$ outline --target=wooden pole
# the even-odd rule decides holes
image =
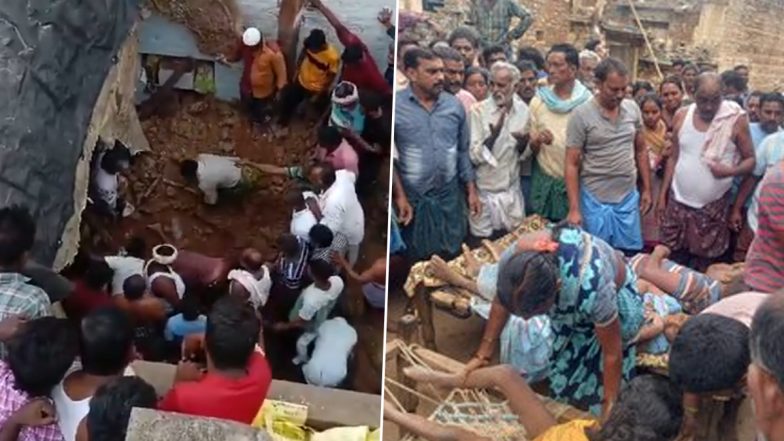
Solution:
[[[646,31],[642,23],[634,4],[634,0],[627,0],[635,18],[637,24],[643,36],[648,49],[654,62],[655,67],[660,80],[664,80],[664,76],[661,70],[658,60]]]
[[[415,293],[412,299],[411,299],[417,312],[421,328],[423,343],[428,349],[436,350],[435,333],[435,329],[433,319],[433,306],[430,300],[428,289],[422,282],[415,289]]]
[[[412,344],[415,335],[417,330],[417,318],[412,314],[404,314],[398,321],[398,328],[399,336],[407,346]],[[405,358],[401,350],[397,355],[396,359],[397,375],[397,380],[409,389],[415,390],[417,386],[415,381],[405,375],[403,370],[408,366]],[[399,395],[399,400],[405,411],[409,413],[415,413],[419,404],[417,396],[403,389]],[[400,427],[400,438],[404,438],[409,433]]]

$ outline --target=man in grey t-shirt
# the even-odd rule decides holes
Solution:
[[[641,134],[641,112],[633,101],[624,98],[628,79],[628,71],[620,60],[609,58],[601,62],[595,69],[596,91],[594,98],[576,108],[573,112],[568,125],[565,179],[569,202],[569,213],[567,219],[570,223],[583,226],[586,231],[604,240],[617,249],[628,250],[638,250],[643,247],[640,216],[651,208],[650,170],[647,166],[647,154]],[[638,169],[640,174],[641,188],[637,191]]]

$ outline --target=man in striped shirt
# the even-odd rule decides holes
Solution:
[[[757,234],[747,255],[744,279],[746,284],[756,291],[772,293],[784,288],[784,160],[769,170],[762,182],[759,196],[758,223]]]
[[[278,262],[277,269],[283,284],[287,288],[294,290],[299,290],[302,286],[302,281],[305,270],[307,266],[309,255],[309,247],[307,242],[302,238],[289,234],[284,234],[278,240],[278,247],[281,252]]]

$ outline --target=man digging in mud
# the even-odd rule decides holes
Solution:
[[[217,205],[219,196],[236,197],[241,197],[257,188],[262,177],[257,168],[245,165],[240,158],[207,154],[199,154],[196,159],[186,159],[180,162],[180,171],[182,176],[188,183],[197,185],[204,195],[204,202],[209,205]]]

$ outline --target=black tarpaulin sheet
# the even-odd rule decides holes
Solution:
[[[116,61],[116,57],[138,15],[137,0],[0,0],[0,205],[22,204],[28,207],[37,220],[38,230],[33,256],[39,262],[50,265],[54,260],[66,222],[74,213],[74,188],[76,165],[82,153],[94,106],[110,69]]]

